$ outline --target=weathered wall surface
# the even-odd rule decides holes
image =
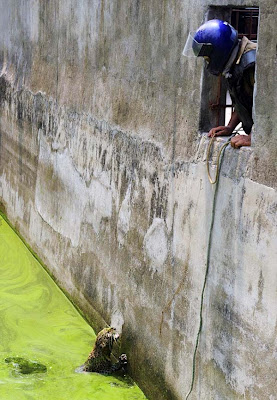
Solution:
[[[58,281],[90,318],[96,318],[96,313],[123,330],[123,349],[128,353],[131,371],[150,399],[184,399],[191,383],[192,357],[199,321],[200,296],[204,278],[214,188],[208,183],[205,167],[206,139],[198,137],[202,63],[194,60],[181,60],[180,56],[188,31],[196,28],[203,20],[209,4],[205,1],[138,0],[134,1],[76,0],[0,0],[0,57],[1,69],[0,92],[0,200],[9,218],[47,265]],[[217,199],[211,253],[211,262],[204,305],[204,323],[197,360],[195,387],[190,399],[276,399],[276,317],[277,200],[276,185],[276,89],[276,6],[274,0],[260,1],[261,12],[256,93],[256,132],[252,149],[226,150]],[[233,1],[233,5],[258,5],[252,2]],[[214,6],[230,3],[213,1]]]

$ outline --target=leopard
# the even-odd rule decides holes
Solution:
[[[116,363],[113,364],[111,360],[111,355],[113,344],[119,339],[119,335],[114,327],[109,327],[101,330],[97,335],[94,347],[93,348],[84,364],[77,368],[75,372],[94,372],[105,375],[109,375],[121,371],[125,371],[127,364],[127,358],[126,354],[121,354],[118,359]]]

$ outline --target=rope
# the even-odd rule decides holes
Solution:
[[[219,175],[221,167],[221,162],[223,158],[225,150],[232,138],[236,134],[233,134],[228,140],[221,148],[218,155],[217,160],[217,167],[215,180],[213,181],[210,175],[209,170],[209,165],[208,163],[211,145],[214,140],[213,136],[210,142],[207,151],[207,168],[209,180],[211,183],[216,185],[215,188],[212,207],[212,215],[210,228],[209,233],[207,254],[206,263],[206,268],[205,272],[204,281],[201,294],[200,311],[200,317],[199,324],[193,356],[192,369],[192,376],[191,385],[189,390],[185,398],[187,400],[192,392],[194,387],[196,366],[196,356],[198,348],[203,322],[203,311],[204,297],[207,280],[210,266],[210,258],[212,238],[213,226],[214,226],[215,212],[216,201],[218,189]]]
[[[216,163],[216,172],[215,179],[213,180],[210,173],[209,166],[209,162],[210,150],[213,143],[215,139],[215,136],[213,135],[209,143],[207,151],[206,163],[208,178],[211,184],[216,184],[218,181],[219,176],[220,164],[221,154],[223,153],[230,142],[233,136],[235,136],[235,132],[234,134],[230,136],[230,138],[223,144],[218,153]]]

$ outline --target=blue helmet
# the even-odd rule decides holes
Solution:
[[[238,42],[238,32],[227,22],[221,20],[215,19],[208,21],[199,27],[194,36],[192,44],[192,48],[195,55],[205,57],[208,63],[207,68],[210,73],[214,75],[218,75],[222,73],[234,49]]]

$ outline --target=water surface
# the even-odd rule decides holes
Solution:
[[[137,386],[127,381],[110,376],[103,376],[95,373],[89,374],[78,374],[74,372],[75,368],[84,362],[94,343],[95,333],[80,315],[15,233],[0,215],[0,366],[0,400],[7,400],[143,400],[147,399]]]

